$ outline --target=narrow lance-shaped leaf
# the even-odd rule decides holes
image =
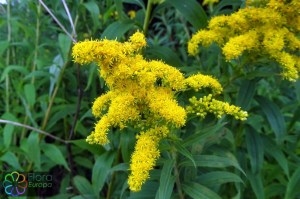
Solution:
[[[264,196],[264,189],[262,181],[262,178],[260,173],[256,174],[254,174],[250,172],[248,173],[247,174],[248,180],[249,180],[253,191],[255,194],[257,199],[262,199],[266,198]]]
[[[110,171],[115,155],[114,153],[105,152],[105,153],[98,157],[97,158],[93,168],[92,175],[92,183],[95,193],[99,193],[99,192],[102,188]]]
[[[41,147],[45,155],[46,156],[55,163],[61,165],[62,165],[69,171],[70,171],[69,167],[66,161],[64,156],[60,150],[56,145],[52,144],[43,144]]]
[[[195,199],[221,199],[221,197],[216,193],[210,189],[200,184],[192,182],[192,183],[183,184],[182,187],[184,192],[192,198]]]
[[[252,172],[253,173],[259,173],[262,168],[263,164],[264,150],[262,141],[260,136],[256,131],[255,129],[249,126],[247,126],[246,131],[246,141],[248,154],[250,155],[250,161]]]
[[[276,141],[279,143],[281,143],[286,133],[286,125],[285,120],[277,105],[266,98],[260,96],[255,98],[260,105],[260,107],[263,111],[276,137]]]
[[[293,174],[288,183],[286,193],[285,195],[285,199],[292,199],[296,197],[298,193],[299,195],[300,191],[300,188],[299,190],[300,184],[300,167],[298,167],[296,171]]]
[[[207,25],[207,16],[204,10],[200,4],[195,0],[184,0],[186,1],[178,0],[167,0],[165,1],[169,3],[173,6],[186,18],[196,29],[200,29],[206,27]]]
[[[266,153],[274,158],[283,170],[285,174],[289,177],[289,170],[287,158],[286,159],[285,155],[281,149],[280,151],[280,149],[272,139],[266,136],[264,138],[263,136],[263,141],[264,149]]]
[[[243,183],[243,180],[237,175],[236,174],[224,171],[214,171],[212,172],[206,173],[202,175],[201,175],[197,178],[197,182],[199,182],[204,185],[211,186],[215,186],[219,184],[222,184],[230,182],[236,182]]]
[[[237,102],[236,104],[242,108],[244,110],[248,110],[249,107],[253,97],[255,93],[256,88],[256,84],[257,80],[255,79],[253,80],[244,80],[241,85],[238,93]]]
[[[172,172],[174,164],[174,161],[172,160],[168,160],[164,162],[164,165],[161,174],[160,181],[160,185],[158,191],[158,199],[169,199],[171,196],[173,189],[175,181],[175,177],[173,175],[172,177]]]

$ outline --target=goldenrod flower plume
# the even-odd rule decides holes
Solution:
[[[93,41],[85,41],[77,43],[73,48],[73,57],[75,61],[81,64],[86,64],[92,62],[96,62],[99,66],[100,75],[105,81],[109,88],[108,92],[95,99],[92,108],[92,114],[100,120],[95,124],[94,130],[87,138],[87,142],[99,144],[103,145],[109,143],[108,133],[112,127],[126,128],[129,124],[142,132],[137,136],[137,141],[134,152],[131,159],[130,169],[131,173],[128,180],[129,188],[133,191],[139,191],[149,176],[149,172],[154,166],[156,161],[159,157],[159,152],[158,148],[160,139],[167,137],[171,128],[179,128],[185,125],[188,112],[190,114],[193,107],[198,110],[194,103],[186,108],[179,105],[175,96],[176,92],[183,92],[190,89],[198,91],[204,88],[209,88],[214,95],[221,93],[223,89],[220,83],[212,77],[207,75],[197,74],[187,78],[177,69],[160,61],[147,61],[138,53],[140,49],[146,46],[146,40],[144,34],[137,32],[130,37],[128,42],[123,43],[106,39]],[[246,115],[241,115],[238,107],[219,104],[213,101],[208,103],[214,104],[215,109],[207,108],[204,111],[211,112],[218,112],[217,116],[224,114],[230,114],[237,118],[242,120],[246,118]]]
[[[141,132],[141,134],[137,136],[137,141],[134,152],[132,155],[130,167],[131,173],[129,177],[128,182],[129,186],[132,191],[140,191],[143,183],[149,178],[149,171],[152,170],[155,165],[156,160],[160,157],[160,153],[158,149],[158,145],[160,140],[168,135],[168,129],[165,127],[156,127],[158,128],[151,129],[145,132]]]
[[[228,16],[217,16],[211,19],[207,29],[198,31],[191,39],[188,44],[188,51],[190,55],[195,55],[198,53],[199,45],[208,46],[214,42],[221,46],[226,59],[229,60],[237,58],[245,52],[251,52],[251,56],[267,55],[271,59],[279,63],[282,69],[282,76],[291,81],[296,81],[299,77],[300,70],[299,59],[300,41],[299,37],[300,31],[300,17],[299,13],[300,7],[300,0],[294,0],[287,1],[281,0],[266,0],[262,1],[254,0],[247,0],[246,7]]]

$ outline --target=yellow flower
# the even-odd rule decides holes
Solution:
[[[130,19],[134,19],[136,16],[136,11],[134,10],[129,10],[131,11],[127,11],[129,12],[127,13],[130,18]]]
[[[166,127],[156,127],[145,132],[141,132],[141,134],[137,136],[137,141],[135,147],[134,153],[132,155],[130,166],[131,173],[129,177],[128,182],[131,191],[140,191],[143,183],[149,178],[149,171],[152,170],[155,165],[156,160],[159,158],[160,154],[158,147],[159,142],[162,138],[166,137],[169,132]]]
[[[295,63],[299,56],[297,52],[300,48],[300,41],[299,37],[300,31],[300,17],[299,13],[300,7],[300,1],[298,0],[285,1],[273,0],[246,0],[246,7],[228,16],[223,15],[214,17],[210,21],[207,29],[201,30],[194,34],[188,44],[188,51],[190,55],[195,55],[198,53],[199,45],[208,46],[214,42],[221,46],[223,53],[228,61],[237,58],[245,52],[251,52],[250,56],[254,56],[267,55],[273,60],[278,62],[283,69],[282,74],[283,77],[291,81],[296,81],[299,77],[300,70]]]
[[[198,91],[204,88],[210,88],[214,94],[218,94],[222,92],[222,87],[216,79],[206,75],[197,74],[187,78],[177,69],[160,61],[147,61],[139,54],[139,50],[147,45],[145,37],[141,32],[136,32],[128,41],[123,43],[106,39],[93,41],[86,41],[77,43],[73,48],[73,57],[76,62],[83,64],[89,63],[95,61],[99,66],[100,76],[104,79],[110,91],[97,98],[94,102],[92,108],[92,112],[95,117],[99,119],[95,126],[94,130],[87,138],[87,142],[105,145],[109,142],[107,135],[112,127],[116,127],[122,129],[130,125],[142,132],[137,136],[137,140],[134,152],[131,159],[130,169],[131,173],[128,180],[129,186],[132,191],[139,191],[149,176],[149,171],[155,166],[155,162],[159,157],[158,145],[160,140],[167,136],[171,128],[179,128],[185,125],[186,121],[187,113],[193,109],[198,110],[198,107],[192,105],[188,107],[179,104],[176,98],[176,93],[185,91],[191,89]],[[216,108],[212,111],[223,111],[222,114],[230,114],[235,116],[239,119],[244,119],[236,113],[232,113],[236,110],[231,107],[225,108],[214,102]]]
[[[185,79],[185,82],[184,82],[187,88],[190,87],[194,89],[196,91],[198,91],[203,88],[207,88],[207,87],[211,88],[213,93],[220,94],[223,90],[223,89],[220,83],[215,79],[210,76],[206,75],[198,74],[194,75],[193,75]]]
[[[226,102],[219,101],[215,99],[213,99],[211,94],[203,97],[198,100],[197,100],[195,96],[190,99],[191,105],[187,107],[187,112],[190,113],[195,114],[200,117],[203,118],[208,114],[206,113],[212,113],[218,117],[219,118],[226,114],[228,115],[232,115],[235,119],[240,120],[244,120],[248,117],[248,113],[244,111],[242,111],[240,107],[237,107],[233,105],[231,105]]]
[[[226,59],[228,60],[236,58],[244,52],[244,51],[253,49],[254,48],[257,46],[257,39],[258,37],[256,31],[250,31],[245,34],[230,38],[229,40],[222,49],[224,54],[225,54]]]

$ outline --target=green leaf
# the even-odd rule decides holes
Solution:
[[[131,157],[131,154],[134,148],[135,142],[135,137],[133,133],[134,132],[127,131],[123,133],[121,133],[121,140],[120,144],[121,148],[122,157],[125,162],[129,162]]]
[[[87,143],[85,139],[81,139],[77,140],[73,140],[69,142],[77,146],[82,149],[87,150],[93,154],[98,155],[102,154],[103,153],[105,149],[100,145],[96,144],[91,144]]]
[[[179,142],[173,142],[174,145],[179,153],[180,153],[184,156],[191,160],[192,164],[193,162],[194,167],[196,167],[196,164],[193,158],[193,155],[189,152],[191,151],[189,151]]]
[[[166,160],[165,162],[164,160],[164,165],[162,169],[160,180],[160,185],[158,191],[158,199],[168,199],[171,197],[175,181],[175,177],[173,175],[172,177],[172,172],[174,164],[174,161],[172,160]]]
[[[240,6],[242,2],[241,0],[228,0],[224,1],[221,1],[215,6],[213,11],[213,15],[220,15],[220,13],[224,13],[225,15],[224,10],[224,8],[239,7],[240,7]],[[229,14],[231,11],[227,12],[225,12]]]
[[[253,127],[252,129],[250,126],[246,128],[246,138],[247,150],[250,157],[250,161],[252,172],[253,173],[259,173],[263,166],[263,162],[264,152],[263,144],[260,136],[256,131]]]
[[[96,198],[96,197],[93,191],[94,191],[91,184],[90,183],[85,177],[81,176],[78,176],[78,175],[73,178],[73,182],[78,191],[82,194],[83,198],[92,198],[90,199]]]
[[[27,71],[26,67],[17,65],[10,65],[6,67],[5,66],[4,70],[1,75],[0,82],[1,83],[10,72],[13,71],[19,72],[25,75],[29,74],[28,73],[28,69]]]
[[[91,161],[89,157],[79,156],[75,156],[73,159],[76,164],[77,167],[81,166],[82,167],[86,168],[90,170],[92,169],[94,165],[92,161]]]
[[[253,80],[243,80],[243,81],[240,87],[238,94],[236,105],[240,106],[243,110],[248,110],[251,103],[254,95],[255,93],[257,80],[255,79]]]
[[[264,196],[264,189],[262,181],[262,178],[260,173],[256,174],[254,174],[250,172],[248,173],[247,174],[248,180],[249,180],[253,191],[254,191],[255,194],[257,199],[262,199],[266,198]]]
[[[300,168],[299,166],[295,172],[294,172],[287,185],[287,191],[286,189],[285,199],[291,199],[296,198],[297,194],[299,194],[300,192],[300,188],[299,190],[300,184]]]
[[[263,143],[265,152],[274,158],[283,170],[287,176],[288,178],[289,176],[289,171],[288,162],[285,156],[285,155],[281,149],[280,151],[280,149],[272,139],[265,136],[264,138],[263,136]]]
[[[130,20],[126,20],[122,21],[118,21],[114,22],[107,27],[104,31],[101,36],[101,38],[104,38],[113,40],[115,39],[120,40],[121,37],[128,31],[134,27],[134,23]]]
[[[35,132],[31,132],[26,141],[27,141],[26,146],[26,153],[29,158],[33,163],[34,161],[34,165],[37,170],[40,170],[41,168],[41,151],[39,142],[40,142],[39,134]]]
[[[129,166],[128,163],[121,163],[117,165],[113,167],[112,167],[110,171],[112,172],[119,171],[123,171],[127,172],[129,170]]]
[[[45,155],[46,156],[55,163],[59,165],[63,165],[69,172],[70,170],[64,156],[57,146],[53,144],[48,144],[44,143],[41,147]]]
[[[100,12],[99,8],[96,2],[94,1],[88,1],[88,2],[83,4],[87,10],[88,10],[90,14],[94,25],[93,28],[94,33],[96,29],[97,29],[100,24],[99,18]]]
[[[38,78],[49,79],[50,77],[48,72],[42,71],[33,71],[31,72],[23,78],[25,79],[23,80],[31,80],[32,77]]]
[[[197,182],[207,186],[214,186],[219,185],[230,182],[234,182],[243,183],[243,180],[237,175],[236,174],[224,171],[216,171],[207,173],[201,175],[197,178]]]
[[[206,187],[202,185],[197,183],[191,182],[192,183],[182,184],[183,191],[192,198],[195,199],[221,199],[221,198],[218,194]]]
[[[32,84],[26,84],[24,87],[25,96],[27,101],[30,106],[33,106],[35,104],[36,98],[36,90],[34,85]]]
[[[283,140],[284,135],[285,137],[286,131],[286,125],[285,120],[280,110],[277,105],[266,98],[265,97],[258,96],[256,99],[264,113],[272,129],[275,134],[277,143],[281,143]]]
[[[71,44],[71,40],[67,35],[63,34],[59,34],[58,38],[60,50],[61,50],[61,54],[64,61],[65,62],[69,61],[68,60],[68,55],[70,50]]]
[[[9,42],[6,40],[2,41],[4,40],[0,41],[0,57],[2,57],[2,55],[6,50],[9,45]]]
[[[197,29],[205,28],[207,25],[207,16],[204,10],[200,4],[195,0],[184,0],[186,1],[178,0],[166,0],[166,2],[167,2],[177,9],[188,22],[189,22]]]
[[[200,131],[196,131],[195,133],[188,137],[183,141],[183,145],[184,147],[191,146],[192,144],[205,141],[209,136],[211,136],[219,131],[226,123],[221,123],[202,129]]]
[[[158,59],[162,60],[168,64],[172,66],[179,67],[181,67],[183,64],[178,56],[171,48],[163,46],[152,46],[148,48],[146,48],[145,53],[146,58],[151,59]]]
[[[130,197],[127,198],[129,199],[154,199],[157,192],[158,186],[158,182],[154,182],[149,180],[147,180],[145,184],[142,186],[142,190],[138,192],[130,192]]]
[[[219,168],[223,168],[231,166],[235,167],[243,173],[245,173],[239,165],[237,161],[226,157],[224,157],[213,155],[194,155],[193,157],[195,161],[196,166],[203,167]],[[178,166],[194,166],[192,162],[189,160],[184,160],[178,164],[180,165]]]
[[[10,124],[6,124],[3,131],[3,143],[6,148],[9,148],[10,144],[11,146],[11,141],[13,137],[14,126]]]
[[[286,189],[285,185],[277,183],[275,183],[270,185],[266,187],[265,188],[265,198],[283,198],[284,194],[286,193]]]
[[[0,157],[0,160],[6,163],[12,167],[10,169],[12,170],[23,171],[23,170],[19,163],[18,159],[15,154],[9,151],[8,150],[5,154]]]
[[[53,60],[53,64],[50,66],[49,67],[50,81],[49,92],[49,96],[51,96],[54,89],[54,85],[57,83],[59,76],[60,73],[63,66],[63,59],[62,54],[57,54]]]
[[[54,107],[58,110],[53,116],[52,116],[47,125],[46,130],[50,129],[55,125],[56,125],[59,120],[65,119],[68,115],[72,115],[76,110],[76,104],[65,104],[67,105],[62,105]]]
[[[92,184],[94,191],[94,192],[98,194],[100,190],[102,190],[103,187],[112,165],[115,155],[114,153],[106,152],[96,158],[96,161],[93,168],[92,175]]]

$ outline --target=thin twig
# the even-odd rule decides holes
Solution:
[[[60,22],[51,11],[44,3],[42,0],[39,0],[39,1],[41,4],[45,9],[51,16],[60,27],[71,39],[74,43],[76,43],[76,39],[73,38],[73,37]]]
[[[7,120],[0,119],[0,123],[10,124],[16,126],[22,127],[36,132],[52,138],[56,140],[64,143],[65,144],[69,143],[68,142],[67,140],[64,140],[51,134],[39,129],[23,124],[20,123]]]
[[[64,6],[66,12],[69,19],[70,24],[72,29],[72,32],[75,38],[74,38],[76,42],[76,40],[77,36],[75,28],[71,15],[68,7],[65,1],[66,0],[62,0],[62,2]]]

